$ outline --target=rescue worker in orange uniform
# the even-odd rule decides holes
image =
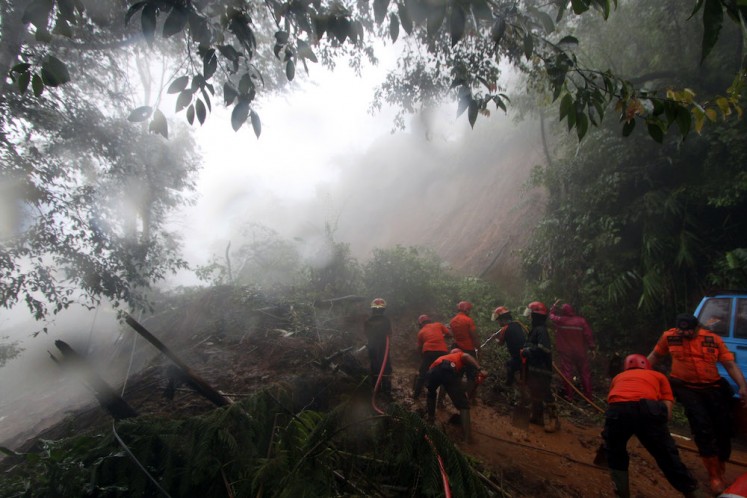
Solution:
[[[527,376],[526,383],[531,399],[531,409],[530,422],[539,425],[543,425],[546,432],[554,432],[560,429],[560,422],[557,409],[551,387],[552,381],[552,346],[546,323],[548,312],[546,305],[538,301],[534,301],[528,304],[524,314],[531,319],[531,328],[525,344],[521,352],[521,357],[527,361]]]
[[[381,371],[382,375],[380,389],[383,394],[391,397],[391,380],[392,370],[390,357],[387,353],[387,339],[391,338],[392,332],[391,322],[388,317],[384,315],[387,306],[386,301],[382,298],[375,298],[371,304],[371,310],[372,314],[364,323],[364,333],[367,339],[367,346],[369,357],[372,382],[375,386]],[[384,361],[386,355],[386,363],[382,372],[381,368]]]
[[[645,356],[638,354],[631,354],[624,359],[624,370],[613,378],[607,400],[609,404],[605,415],[606,419],[602,435],[604,439],[610,473],[614,485],[616,497],[629,498],[630,494],[628,474],[629,456],[626,446],[630,438],[635,435],[639,441],[654,458],[670,484],[685,496],[692,497],[699,496],[696,492],[698,485],[697,481],[681,461],[676,445],[669,432],[668,423],[670,419],[674,398],[669,382],[664,374],[650,369],[650,364]]]
[[[747,403],[747,384],[743,375],[736,363],[734,354],[728,350],[720,336],[702,327],[695,316],[688,314],[681,314],[676,317],[676,326],[664,332],[647,358],[652,367],[667,355],[672,357],[670,381],[676,400],[683,405],[700,455],[708,472],[711,491],[719,494],[727,485],[724,479],[725,463],[730,458],[732,429],[731,411],[733,392],[727,380],[719,376],[716,363],[720,362],[738,386],[742,403]]]
[[[419,326],[421,327],[417,335],[417,340],[422,359],[414,389],[413,398],[418,399],[425,383],[427,373],[432,363],[438,358],[448,353],[447,337],[450,337],[450,333],[447,327],[439,322],[433,322],[428,315],[423,314],[419,316],[417,321]]]
[[[556,301],[550,309],[550,319],[556,328],[555,339],[555,349],[557,356],[559,370],[566,379],[571,379],[575,371],[579,374],[584,394],[587,398],[592,399],[591,372],[589,358],[589,352],[594,350],[595,346],[591,328],[584,318],[575,314],[573,307],[566,302],[558,309],[558,301]],[[573,401],[574,391],[569,381],[563,380],[565,398],[569,401]]]
[[[457,304],[457,313],[451,320],[449,325],[454,341],[451,348],[457,348],[474,358],[478,358],[479,354],[480,342],[475,323],[473,319],[469,316],[473,307],[472,303],[466,301],[462,301]],[[477,385],[476,379],[477,375],[477,370],[469,364],[462,373],[467,378],[467,396],[473,403],[477,401],[475,396]]]
[[[482,368],[475,358],[459,349],[455,348],[448,354],[439,357],[430,365],[426,379],[428,392],[427,397],[427,419],[429,423],[433,423],[435,419],[435,411],[438,387],[443,386],[455,407],[460,410],[461,423],[463,430],[465,442],[471,442],[470,404],[462,385],[461,374],[467,366],[474,368],[478,373]]]

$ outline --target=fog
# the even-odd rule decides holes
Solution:
[[[374,248],[398,244],[432,247],[454,270],[469,274],[483,274],[503,250],[506,267],[516,266],[507,239],[517,247],[527,235],[531,221],[539,215],[543,201],[541,193],[521,190],[533,166],[542,162],[538,123],[531,121],[518,122],[497,110],[490,119],[480,118],[472,130],[465,115],[457,117],[454,101],[411,118],[406,129],[392,133],[394,110],[386,108],[374,115],[368,113],[371,95],[387,69],[386,62],[377,68],[365,68],[361,79],[342,66],[333,73],[314,67],[308,81],[300,82],[292,91],[266,99],[259,111],[263,121],[263,134],[258,140],[247,126],[234,133],[228,113],[217,105],[204,127],[195,127],[194,134],[204,159],[197,185],[198,202],[173,214],[170,225],[183,239],[183,255],[192,268],[207,263],[212,256],[222,258],[228,244],[241,243],[240,229],[249,224],[265,225],[284,237],[301,242],[301,257],[320,266],[325,226],[331,226],[336,241],[349,243],[354,255],[364,261]],[[111,366],[112,358],[133,343],[133,332],[117,322],[112,308],[103,305],[94,310],[69,309],[54,317],[46,333],[31,336],[45,325],[34,321],[22,305],[4,314],[0,335],[19,342],[23,352],[0,369],[0,444],[15,446],[38,430],[58,420],[71,408],[96,405],[93,396],[75,374],[63,372],[48,354],[60,355],[53,343],[60,338],[93,360],[106,380],[119,387],[126,382],[126,365]],[[160,284],[165,288],[201,284],[192,271],[184,271]]]

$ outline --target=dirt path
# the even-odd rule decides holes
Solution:
[[[568,406],[561,407],[562,426],[559,432],[548,434],[540,426],[530,425],[526,431],[512,426],[508,408],[501,404],[489,405],[481,401],[471,411],[474,443],[467,444],[458,443],[461,449],[479,461],[494,482],[498,482],[516,498],[545,496],[589,498],[614,497],[607,468],[594,465],[594,459],[601,440],[602,417],[592,408],[590,417],[582,418]],[[631,496],[638,498],[664,498],[681,496],[669,484],[647,451],[633,438],[629,443]],[[707,489],[707,474],[695,450],[694,443],[688,439],[676,438],[682,460],[700,482],[703,489]],[[416,402],[410,396],[410,390],[403,379],[411,379],[415,369],[403,368],[401,377],[395,380],[395,388],[402,399],[415,411],[423,411],[425,407],[424,395]],[[462,438],[461,427],[449,422],[456,411],[447,400],[446,407],[437,411],[437,423],[455,442]],[[726,478],[731,482],[747,470],[747,451],[738,443],[732,455],[732,463],[727,463]]]

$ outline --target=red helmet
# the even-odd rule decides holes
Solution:
[[[473,304],[467,301],[462,301],[457,304],[457,310],[463,312],[468,313],[473,308]]]
[[[382,298],[375,298],[372,302],[371,304],[371,308],[376,309],[385,309],[387,305],[385,300]]]
[[[624,370],[635,369],[650,369],[650,364],[647,358],[640,354],[631,354],[626,357],[624,361]]]
[[[545,304],[541,302],[537,301],[533,301],[527,305],[527,310],[532,313],[543,315],[547,315],[548,312]]]
[[[507,307],[503,306],[500,306],[496,308],[492,314],[491,320],[495,321],[501,316],[505,314],[510,313],[510,311]]]
[[[418,317],[417,321],[418,325],[422,327],[425,323],[429,323],[432,321],[428,315],[424,314],[423,314]]]

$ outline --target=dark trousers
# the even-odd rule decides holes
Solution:
[[[533,364],[529,362],[527,372],[527,387],[531,402],[531,419],[539,423],[542,419],[544,411],[544,407],[546,403],[554,403],[554,399],[551,388],[552,384],[552,370],[547,368],[545,364]]]
[[[469,409],[469,403],[463,388],[460,376],[455,369],[449,366],[447,362],[445,362],[428,371],[426,380],[428,389],[427,400],[427,415],[432,418],[435,414],[435,410],[438,388],[442,386],[446,391],[455,407],[461,410],[465,409]]]
[[[701,456],[718,456],[719,460],[724,461],[729,459],[731,452],[732,422],[731,416],[732,392],[731,388],[725,379],[715,384],[700,388],[694,388],[673,377],[670,382],[676,399],[685,409],[685,413],[688,419],[694,440]]]
[[[629,457],[626,446],[629,439],[634,435],[653,457],[669,482],[675,489],[683,493],[695,490],[698,486],[697,482],[692,476],[680,459],[678,451],[670,434],[667,422],[667,409],[663,402],[651,400],[642,400],[635,402],[611,403],[606,412],[605,424],[602,435],[605,441],[609,469],[628,471]]]
[[[517,356],[518,357],[512,357],[506,361],[505,365],[506,369],[506,385],[511,386],[516,382],[516,373],[521,371],[521,358]]]
[[[386,350],[386,344],[375,345],[369,344],[367,349],[369,354],[371,376],[374,387],[380,373]],[[392,370],[390,357],[387,357],[386,366],[385,364],[382,379],[381,386],[380,388],[382,392],[389,393],[391,392],[391,376]]]
[[[438,358],[446,354],[446,351],[426,351],[421,353],[422,358],[414,389],[414,397],[417,398],[420,394],[424,385],[425,385],[427,373],[431,364]]]

